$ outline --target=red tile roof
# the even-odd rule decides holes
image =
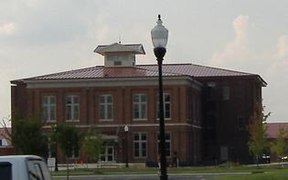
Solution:
[[[134,67],[112,67],[96,66],[85,68],[68,71],[46,75],[24,79],[25,80],[54,80],[77,79],[87,79],[110,78],[133,77],[154,77],[158,76],[158,67],[155,63],[155,65],[138,65]],[[192,64],[163,64],[163,76],[189,76],[196,79],[200,78],[215,77],[240,77],[238,76],[245,77],[256,76],[262,82],[265,87],[266,83],[259,75],[248,73],[224,69],[205,66]]]
[[[163,67],[163,72],[167,72],[179,74],[184,75],[188,75],[194,77],[203,77],[228,76],[249,76],[253,74],[241,72],[218,68],[211,67],[199,65],[191,64],[164,64]],[[152,70],[157,71],[157,65],[142,65],[143,68]]]
[[[58,73],[30,78],[30,80],[52,80],[71,79],[90,79],[105,78],[109,78],[130,77],[153,77],[158,76],[158,71],[137,67],[112,67],[94,66],[96,67],[92,67],[74,70],[62,72]],[[176,74],[163,72],[163,76],[176,76],[180,74]]]
[[[277,138],[279,131],[282,128],[288,128],[288,123],[267,123],[266,125],[267,129],[266,130],[266,134],[268,138],[273,138],[273,139]]]

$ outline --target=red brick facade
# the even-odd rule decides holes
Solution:
[[[67,95],[79,95],[80,99],[80,121],[73,123],[83,130],[87,129],[91,125],[98,127],[103,134],[120,137],[116,140],[119,144],[124,135],[124,126],[128,125],[129,129],[128,136],[128,150],[133,151],[133,134],[140,132],[147,133],[147,154],[145,158],[137,158],[133,157],[133,152],[129,153],[129,162],[135,162],[156,161],[157,151],[157,143],[158,123],[156,111],[157,107],[157,95],[158,91],[157,86],[143,86],[139,87],[135,86],[122,87],[114,86],[116,87],[65,88],[22,88],[20,84],[21,89],[16,86],[12,87],[13,104],[12,108],[14,112],[25,112],[25,116],[39,116],[36,118],[41,119],[41,97],[48,95],[56,96],[57,101],[56,105],[57,113],[57,123],[65,122],[65,104],[64,100]],[[171,152],[177,151],[180,159],[194,163],[201,160],[201,115],[200,108],[197,108],[197,112],[191,112],[196,108],[188,109],[187,104],[193,104],[188,100],[193,98],[197,99],[196,107],[201,107],[200,102],[201,94],[200,89],[194,89],[188,86],[179,85],[181,86],[165,86],[164,92],[171,95],[171,119],[166,120],[166,133],[169,133],[171,137]],[[133,94],[143,94],[147,95],[147,119],[143,120],[133,120],[132,103],[132,98]],[[113,97],[113,121],[104,121],[99,119],[99,94],[111,94]],[[115,152],[115,156],[114,160],[121,162],[124,158],[122,145],[118,144]],[[56,122],[47,122],[45,127],[49,129]],[[191,116],[191,113],[195,113],[193,120]],[[20,96],[16,94],[25,94]],[[20,104],[23,106],[14,106]]]
[[[25,79],[12,81],[12,96],[11,100],[12,108],[12,116],[23,118],[31,116],[43,121],[43,108],[46,104],[42,97],[49,96],[46,103],[52,103],[51,107],[56,108],[50,114],[55,120],[44,122],[44,130],[48,132],[55,123],[74,123],[81,131],[85,131],[91,126],[99,129],[105,141],[105,153],[101,155],[102,160],[107,161],[125,162],[127,151],[129,156],[128,162],[157,162],[158,146],[158,133],[159,123],[157,119],[158,100],[158,73],[156,65],[135,65],[135,54],[145,54],[142,45],[131,45],[127,46],[115,43],[109,46],[98,46],[95,51],[105,56],[105,63],[107,67],[97,66]],[[258,75],[209,67],[190,64],[172,64],[163,66],[163,76],[164,92],[167,96],[164,105],[167,109],[165,113],[166,119],[167,148],[171,154],[176,151],[181,164],[186,165],[196,165],[206,163],[218,163],[226,161],[249,162],[250,158],[247,145],[248,135],[246,128],[247,121],[254,113],[255,106],[261,104],[262,97],[261,90],[267,83]],[[86,160],[85,154],[80,149],[80,157],[74,160]],[[77,121],[67,121],[67,113],[72,116],[76,117]],[[121,51],[121,57],[107,56],[112,53],[119,55],[116,50]],[[103,112],[107,113],[108,119],[102,120]],[[127,134],[123,131],[126,124],[129,129]],[[64,160],[60,153],[58,159]]]
[[[238,124],[246,122],[253,112],[254,106],[261,101],[261,85],[253,78],[246,79],[242,78],[229,78],[202,80],[203,86],[186,83],[186,85],[164,85],[164,91],[171,95],[171,119],[166,120],[166,131],[171,137],[170,141],[171,152],[177,151],[181,163],[198,164],[205,160],[210,161],[214,159],[221,162],[221,152],[225,161],[226,152],[229,159],[237,161],[245,160],[249,160],[247,149],[247,133],[244,125]],[[148,85],[138,86],[91,87],[33,88],[28,88],[21,84],[12,87],[12,110],[25,116],[37,116],[41,120],[41,98],[46,95],[52,95],[56,97],[56,105],[57,123],[65,122],[65,97],[68,95],[78,95],[80,98],[80,118],[79,122],[74,122],[81,130],[85,131],[88,127],[93,126],[98,127],[103,134],[118,138],[113,140],[115,145],[114,152],[114,160],[118,162],[123,162],[125,158],[125,152],[128,148],[129,154],[129,162],[137,162],[156,161],[157,151],[157,137],[158,131],[157,108],[157,95],[158,91],[157,86]],[[99,119],[99,95],[103,94],[111,94],[113,98],[113,121],[104,121]],[[147,119],[143,120],[133,120],[133,94],[143,94],[147,95]],[[141,158],[137,158],[133,156],[134,147],[133,140],[134,135],[139,132],[146,133],[147,139],[147,152],[145,157]],[[128,139],[128,147],[125,149],[123,144],[125,135],[124,128],[125,124],[129,126]],[[223,87],[229,87],[229,94],[226,100],[223,99]],[[45,127],[49,129],[55,122],[47,122]],[[80,158],[85,158],[83,153]]]

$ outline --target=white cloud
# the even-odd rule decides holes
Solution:
[[[41,0],[26,0],[22,3],[24,3],[29,7],[35,8],[39,7],[40,1]]]
[[[270,60],[271,62],[267,68],[265,75],[267,77],[268,85],[267,89],[263,92],[267,91],[268,92],[263,94],[265,95],[266,93],[268,108],[272,113],[272,117],[271,118],[276,121],[287,121],[287,114],[288,98],[288,94],[285,92],[288,87],[288,78],[287,74],[288,70],[288,40],[287,35],[286,35],[279,37],[276,47],[275,53],[270,56]],[[274,114],[276,117],[280,117],[283,119],[274,119]]]
[[[284,35],[282,36],[278,39],[276,53],[275,52],[275,56],[277,59],[286,58],[284,57],[288,58],[288,35]]]
[[[0,24],[0,35],[2,34],[6,35],[4,34],[10,35],[8,34],[13,34],[16,30],[16,24],[13,22],[10,22],[6,23]]]
[[[288,73],[288,35],[283,35],[279,37],[277,42],[275,51],[273,55],[271,55],[271,63],[267,69],[267,74],[271,75],[271,76],[276,78],[273,79],[275,80],[281,77],[282,80],[283,78],[288,80],[287,71]],[[284,82],[283,84],[288,85],[287,80],[285,84]],[[274,76],[278,76],[276,77]]]
[[[257,47],[253,46],[253,40],[252,36],[248,36],[249,30],[249,17],[241,15],[234,19],[232,24],[233,26],[235,35],[232,41],[227,43],[225,47],[222,51],[217,52],[213,54],[211,59],[210,64],[214,66],[246,71],[247,72],[259,74],[268,83],[268,87],[263,89],[263,97],[267,112],[272,112],[272,116],[270,117],[268,121],[282,121],[287,119],[274,119],[277,117],[285,117],[287,111],[286,109],[288,102],[288,94],[281,91],[288,88],[288,78],[287,74],[288,70],[288,35],[283,35],[279,37],[276,44],[271,44],[267,47],[263,48],[258,52],[251,51]]]
[[[234,28],[235,34],[236,35],[234,43],[235,43],[236,47],[240,48],[246,45],[247,35],[247,30],[249,21],[249,17],[248,16],[240,15],[232,23]]]
[[[2,122],[2,120],[10,115],[10,82],[13,72],[13,70],[6,68],[1,68],[0,75],[0,87],[6,87],[4,88],[0,88],[0,93],[1,101],[0,99],[1,105],[0,118],[0,122]]]
[[[250,57],[249,51],[247,47],[247,30],[249,23],[249,16],[239,15],[232,23],[234,29],[235,35],[235,36],[232,42],[227,43],[227,44],[223,51],[214,53],[212,56],[211,60],[211,64],[214,66],[231,66],[231,65],[240,61],[241,62],[246,59],[249,55]]]

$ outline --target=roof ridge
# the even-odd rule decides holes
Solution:
[[[172,65],[193,65],[190,63],[180,63],[182,64],[176,63],[169,63],[165,64],[162,64],[162,66],[166,66],[169,65],[167,66]],[[135,65],[138,66],[159,66],[156,64],[137,64],[139,65]]]

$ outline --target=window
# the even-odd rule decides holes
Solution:
[[[171,156],[171,134],[169,133],[165,133],[165,142],[166,156]],[[158,134],[158,150],[160,150],[160,134]]]
[[[204,89],[204,93],[206,100],[213,100],[211,101],[215,100],[216,96],[217,98],[217,94],[216,83],[214,82],[208,82],[206,87]]]
[[[198,121],[198,117],[197,116],[198,112],[198,108],[196,108],[200,106],[197,104],[197,99],[199,98],[195,95],[193,99],[193,121],[196,122]]]
[[[230,98],[230,87],[226,86],[224,86],[223,89],[223,100],[229,100]]]
[[[114,161],[114,146],[112,144],[108,143],[106,144],[102,147],[100,156],[100,160],[104,162],[109,162]]]
[[[0,175],[1,179],[8,180],[12,180],[12,164],[8,162],[0,162]]]
[[[42,99],[42,117],[43,121],[56,121],[56,97],[54,96],[43,96]]]
[[[100,110],[99,108],[100,118],[102,120],[112,120],[113,118],[113,99],[112,95],[101,95],[99,99],[99,106]]]
[[[133,119],[138,120],[148,119],[147,118],[147,96],[144,94],[135,94],[133,97]]]
[[[80,155],[79,148],[74,146],[73,146],[71,150],[68,154],[68,157],[72,159],[74,159],[79,158],[79,153]]]
[[[138,134],[134,134],[134,139],[133,143],[134,145],[134,157],[139,158],[145,158],[147,155],[147,137],[146,133],[136,133]]]
[[[238,125],[238,129],[241,130],[245,130],[246,128],[246,122],[243,116],[239,116],[238,118],[237,116]]]
[[[229,152],[228,146],[220,146],[220,157],[221,161],[227,161],[228,160]]]
[[[164,109],[164,119],[171,119],[171,98],[170,94],[166,93],[164,93],[163,96],[164,105],[163,103]],[[158,97],[157,106],[157,110],[158,120],[160,116],[159,115],[160,111],[159,113],[159,95]]]
[[[215,129],[217,125],[217,119],[215,114],[211,112],[208,112],[207,115],[206,124],[207,128],[212,129],[210,128],[214,128]]]
[[[121,66],[122,64],[122,62],[120,61],[114,61],[114,65],[117,66]]]
[[[42,161],[37,159],[28,159],[27,164],[28,169],[29,180],[51,180],[51,179],[48,168],[47,167],[45,163],[45,162]]]
[[[77,95],[68,95],[70,96],[66,96],[66,120],[69,121],[79,121],[80,109],[80,97]]]

